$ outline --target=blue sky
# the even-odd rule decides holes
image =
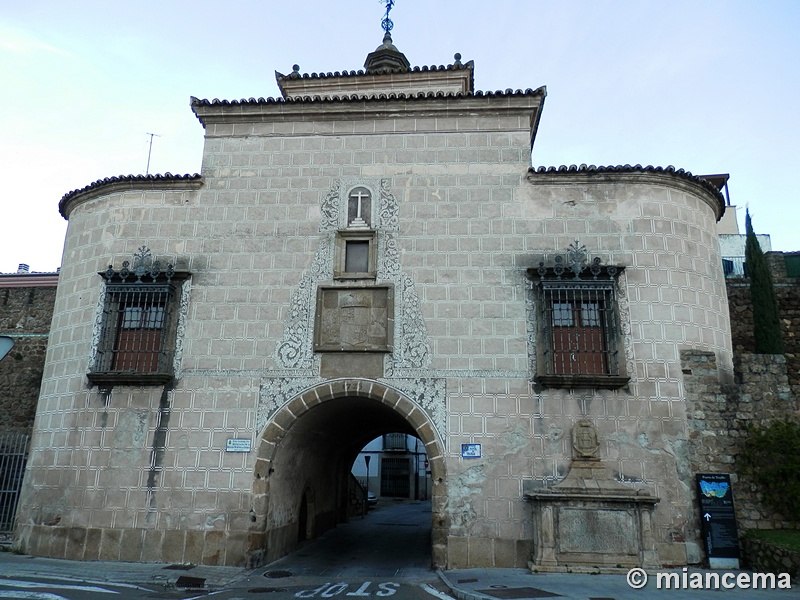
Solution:
[[[771,234],[774,250],[800,250],[800,198],[792,177],[799,163],[800,1],[503,0],[487,1],[395,0],[393,39],[414,66],[450,64],[456,51],[475,63],[475,84],[480,90],[549,88],[531,164],[672,165],[699,174],[730,173],[731,201],[742,209],[749,206],[757,233]],[[232,99],[279,96],[273,72],[289,73],[297,62],[302,72],[355,71],[381,42],[383,5],[376,0],[308,0],[304,2],[179,0],[155,1],[28,0],[5,6],[0,17],[0,172],[4,176],[0,202],[0,272],[13,272],[22,261],[38,272],[59,267],[66,224],[56,209],[63,194],[109,176],[145,173],[150,132],[155,133],[149,172],[179,174],[200,172],[204,130],[189,109],[189,97]]]

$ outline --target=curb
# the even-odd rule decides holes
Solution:
[[[477,592],[465,590],[454,585],[446,575],[442,569],[436,569],[436,573],[443,583],[458,600],[497,600],[497,598],[493,597]]]

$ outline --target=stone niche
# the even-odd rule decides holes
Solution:
[[[532,503],[534,526],[534,550],[531,568],[535,570],[560,570],[582,566],[607,568],[658,567],[651,524],[652,509],[659,499],[642,490],[636,490],[625,486],[613,479],[597,455],[599,448],[596,430],[590,422],[584,420],[574,425],[572,433],[574,455],[569,474],[560,482],[554,486],[529,490],[523,496]]]

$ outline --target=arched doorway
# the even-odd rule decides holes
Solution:
[[[400,392],[384,384],[365,379],[337,379],[314,387],[295,397],[272,415],[261,436],[254,476],[254,518],[264,526],[264,562],[271,562],[295,550],[301,539],[299,519],[306,520],[304,530],[307,539],[317,536],[347,519],[348,487],[353,462],[367,442],[384,433],[396,432],[407,433],[420,439],[428,456],[432,480],[432,563],[437,566],[445,564],[444,540],[445,468],[442,442],[425,411]],[[313,490],[313,503],[307,493],[309,487]]]

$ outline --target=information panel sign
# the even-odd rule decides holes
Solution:
[[[252,447],[252,443],[250,439],[228,438],[226,444],[226,452],[239,452],[246,453],[251,451]]]
[[[696,479],[704,544],[711,568],[738,568],[739,558],[739,545],[730,478],[728,474],[697,474]]]
[[[462,458],[482,458],[481,444],[473,443],[469,443],[467,444],[461,444],[461,454]]]

